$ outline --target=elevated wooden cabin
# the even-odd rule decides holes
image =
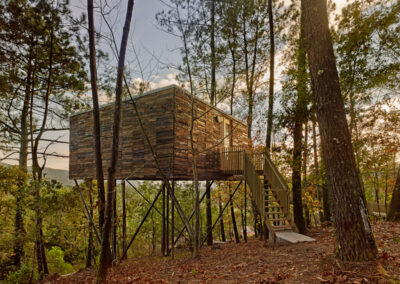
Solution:
[[[190,144],[190,133],[192,100],[189,94],[183,89],[175,85],[165,87],[139,95],[134,98],[146,131],[156,152],[158,160],[163,171],[170,179],[179,180],[192,180],[192,156]],[[194,126],[194,139],[198,154],[197,163],[199,180],[218,180],[231,179],[236,172],[221,170],[221,148],[226,147],[237,147],[244,148],[248,147],[247,125],[243,122],[219,109],[212,106],[196,98],[194,102],[196,119]],[[120,143],[120,153],[117,171],[117,179],[146,180],[160,180],[161,176],[157,169],[149,147],[143,135],[131,101],[130,99],[123,101]],[[95,169],[92,110],[74,114],[70,119],[70,160],[69,171],[71,179],[96,178]],[[101,138],[104,172],[107,173],[111,156],[113,112],[114,104],[104,105],[100,110]]]
[[[193,180],[192,167],[192,153],[190,144],[191,110],[194,105],[196,118],[194,126],[194,145],[198,153],[197,166],[199,180],[243,180],[251,189],[251,197],[260,216],[267,226],[273,240],[282,231],[297,231],[290,212],[289,199],[289,191],[285,181],[269,157],[265,152],[248,148],[248,129],[245,123],[198,99],[194,99],[183,89],[175,85],[172,85],[145,93],[134,98],[147,134],[155,151],[162,171],[172,180]],[[149,146],[143,134],[131,100],[125,100],[122,106],[122,116],[117,179],[144,180],[160,180],[161,176],[157,168]],[[95,169],[92,110],[73,115],[70,119],[70,179],[96,179]],[[111,156],[113,112],[114,104],[102,106],[100,111],[101,139],[104,172],[107,173]]]

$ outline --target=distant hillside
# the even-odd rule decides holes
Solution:
[[[56,169],[50,168],[45,168],[44,170],[45,178],[48,179],[52,179],[56,180],[65,186],[72,186],[74,185],[74,181],[73,180],[69,180],[69,171],[67,170]]]
[[[73,186],[74,184],[73,180],[69,180],[69,171],[67,170],[56,169],[50,168],[46,168],[45,167],[44,172],[45,179],[51,180],[52,179],[56,180],[65,186]],[[10,166],[9,164],[4,163],[0,163],[1,165]],[[31,173],[31,167],[30,167],[28,169]]]

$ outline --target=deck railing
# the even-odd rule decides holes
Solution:
[[[243,147],[236,146],[232,147],[225,147],[220,150],[220,161],[221,171],[227,174],[245,174],[245,169],[244,152],[251,163],[252,170],[254,170],[257,175],[265,175],[272,189],[276,192],[278,200],[287,212],[289,212],[289,205],[290,201],[288,197],[289,190],[285,181],[279,171],[264,150],[245,150]],[[252,185],[257,187],[259,185]]]
[[[222,172],[229,174],[243,174],[244,165],[243,160],[243,152],[245,151],[247,153],[257,172],[262,172],[264,169],[265,150],[257,150],[247,151],[242,147],[236,146],[231,147],[225,147],[221,149],[220,154],[220,167]]]

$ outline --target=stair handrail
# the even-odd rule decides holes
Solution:
[[[289,213],[289,197],[288,199],[289,190],[288,186],[285,181],[283,177],[275,165],[271,160],[268,154],[266,152],[265,158],[264,175],[266,176],[271,187],[276,193],[279,201],[281,205],[285,207],[285,208]]]
[[[252,194],[253,200],[254,200],[259,213],[260,213],[260,217],[264,220],[265,216],[265,191],[260,179],[257,174],[256,170],[250,158],[246,152],[247,151],[243,151],[243,170],[245,178],[250,187]]]

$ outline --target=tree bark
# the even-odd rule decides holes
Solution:
[[[269,19],[270,49],[270,65],[269,90],[268,107],[267,120],[266,141],[266,145],[267,153],[269,153],[271,149],[271,140],[272,130],[273,114],[274,92],[274,72],[275,54],[275,50],[274,27],[273,13],[272,4],[272,0],[268,0],[268,15]]]
[[[389,221],[399,221],[400,219],[400,167],[397,173],[397,175],[396,182],[393,191],[392,199],[390,205],[388,214],[387,219]]]
[[[362,181],[356,163],[341,92],[329,27],[326,0],[301,0],[302,16],[304,20],[304,26],[312,85],[316,105],[317,115],[322,143],[323,155],[327,172],[328,181],[331,188],[332,206],[334,217],[335,230],[338,241],[338,255],[340,259],[352,261],[373,260],[377,255],[377,249],[371,227],[367,216],[366,203]]]
[[[91,88],[92,93],[93,109],[93,133],[96,169],[96,174],[98,193],[99,229],[101,234],[103,229],[104,221],[105,200],[105,196],[104,177],[102,161],[101,144],[100,116],[98,99],[97,76],[96,57],[95,36],[93,0],[87,0],[88,10],[88,22],[89,44],[90,66]]]
[[[115,98],[114,112],[113,131],[110,166],[108,170],[107,198],[104,227],[102,237],[102,242],[99,267],[97,277],[97,282],[106,282],[107,270],[111,265],[110,238],[112,223],[115,182],[116,171],[119,153],[119,141],[120,131],[121,111],[122,93],[123,89],[124,67],[127,45],[133,10],[134,0],[129,0],[128,2],[120,49],[119,54],[116,85]]]
[[[303,192],[307,189],[308,185],[307,174],[308,154],[308,123],[307,118],[304,124],[304,134],[303,155],[303,159],[302,170],[303,174],[302,191]],[[304,206],[305,217],[306,227],[309,227],[311,223],[310,211],[309,204],[305,203]]]
[[[305,98],[307,94],[306,79],[306,58],[305,41],[303,27],[303,23],[300,24],[300,33],[297,57],[297,96],[295,108],[294,118],[293,141],[293,160],[292,185],[293,201],[294,221],[299,230],[300,233],[304,234],[306,230],[306,226],[303,213],[302,190],[301,174],[302,162],[302,153],[303,147],[302,138],[303,123],[305,119],[306,100]]]
[[[331,192],[330,187],[327,180],[326,181],[326,177],[324,177],[324,182],[321,187],[322,187],[323,195],[323,211],[324,211],[323,215],[324,217],[324,221],[326,221],[330,222],[332,218],[331,209],[331,202],[330,198],[331,196]]]

